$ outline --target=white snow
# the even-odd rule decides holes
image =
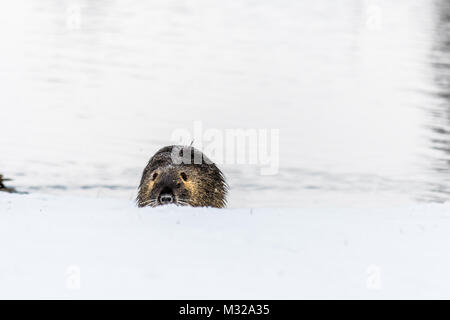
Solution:
[[[0,298],[107,298],[210,299],[377,298],[450,298],[450,243],[450,205],[419,205],[401,208],[347,209],[299,208],[295,209],[224,209],[168,207],[137,209],[132,202],[121,199],[100,199],[45,195],[32,195],[0,194]]]

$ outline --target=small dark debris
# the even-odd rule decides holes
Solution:
[[[7,188],[4,184],[5,181],[11,181],[10,179],[6,179],[2,177],[4,176],[0,174],[0,192],[16,193],[17,192],[14,188],[8,187]]]

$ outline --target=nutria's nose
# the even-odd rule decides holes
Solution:
[[[173,196],[169,194],[162,194],[164,195],[160,195],[159,200],[161,204],[169,204],[173,202]]]
[[[174,196],[171,189],[166,187],[164,190],[162,190],[159,196],[159,201],[162,205],[169,204],[174,202]]]

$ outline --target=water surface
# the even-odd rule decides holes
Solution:
[[[269,1],[209,1],[205,0],[93,1],[12,1],[0,13],[0,112],[2,133],[0,137],[0,172],[13,179],[16,187],[29,192],[134,198],[142,170],[152,153],[170,142],[172,132],[178,128],[192,129],[194,121],[200,120],[205,128],[280,128],[280,172],[274,176],[261,176],[257,167],[226,165],[222,167],[231,185],[230,207],[365,206],[393,206],[426,201],[445,202],[450,198],[450,6],[443,0],[364,1],[360,0],[300,2],[291,0]]]

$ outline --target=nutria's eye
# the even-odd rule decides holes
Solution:
[[[176,183],[176,188],[180,188],[181,186],[181,184],[179,182],[177,185]]]
[[[187,176],[183,171],[180,175],[183,180],[186,181],[187,181],[188,177]]]
[[[155,180],[157,178],[158,174],[159,173],[154,173],[152,176],[152,180]]]

